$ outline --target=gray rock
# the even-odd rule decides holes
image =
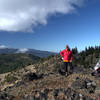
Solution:
[[[43,78],[43,74],[38,75],[35,73],[31,73],[31,72],[27,74],[22,77],[22,80],[27,81],[31,81]]]
[[[24,84],[24,82],[22,81],[17,82],[14,86],[17,87],[19,87],[19,86]]]
[[[0,100],[13,100],[14,98],[14,96],[9,95],[6,93],[1,93],[0,91]]]
[[[98,87],[96,87],[95,92],[95,93],[100,94],[100,86]]]
[[[49,91],[50,95],[51,95],[52,99],[50,99],[50,98],[47,94],[49,93],[46,91],[50,89],[43,90],[45,91],[47,92],[45,92],[41,91],[43,92],[39,91],[35,91],[35,93],[30,95],[25,95],[22,100],[89,100],[93,100],[93,99],[78,93],[70,88],[64,89],[65,88],[61,88],[57,89],[53,89],[52,91]]]

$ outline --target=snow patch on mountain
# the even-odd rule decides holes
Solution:
[[[4,49],[8,47],[4,45],[0,45],[0,49]]]
[[[29,49],[25,48],[20,48],[22,49],[17,49],[19,50],[15,53],[24,53],[28,52]]]

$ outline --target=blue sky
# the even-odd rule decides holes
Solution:
[[[85,4],[80,7],[79,6],[75,6],[75,10],[70,13],[69,12],[67,13],[62,14],[61,12],[55,13],[57,14],[52,14],[47,18],[46,23],[48,24],[43,24],[43,25],[41,24],[46,22],[44,21],[35,26],[35,24],[32,24],[33,31],[23,31],[25,32],[18,30],[19,31],[11,30],[6,30],[10,27],[4,27],[3,30],[1,28],[0,35],[0,45],[3,45],[14,48],[30,48],[42,50],[58,52],[63,49],[67,43],[71,48],[77,47],[79,51],[85,49],[85,47],[92,46],[99,46],[100,44],[100,1],[98,0],[88,0],[88,2],[84,3]]]

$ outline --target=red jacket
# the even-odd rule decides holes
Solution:
[[[97,70],[98,72],[100,70],[100,66]]]
[[[61,50],[60,54],[63,58],[63,61],[66,62],[72,62],[73,56],[72,55],[72,51],[67,51],[67,49],[66,49],[62,51]]]

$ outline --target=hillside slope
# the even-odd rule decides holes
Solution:
[[[100,100],[100,78],[98,77],[91,76],[91,72],[92,70],[74,66],[74,70],[73,74],[72,74],[67,77],[58,73],[58,69],[61,67],[63,67],[63,65],[59,57],[53,57],[51,58],[41,62],[38,62],[38,64],[34,64],[26,67],[22,69],[9,73],[3,76],[4,78],[5,79],[1,79],[0,88],[1,89],[0,96],[0,100]]]
[[[33,64],[40,60],[40,57],[35,56],[30,54],[28,54],[22,53],[24,54],[18,53],[20,54],[0,54],[0,74],[3,73],[13,71],[13,70],[22,68],[31,64]]]

